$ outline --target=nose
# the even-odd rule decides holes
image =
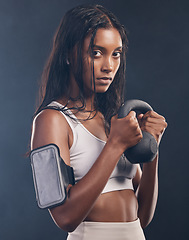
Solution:
[[[107,72],[108,73],[112,71],[113,69],[113,64],[111,58],[108,58],[104,59],[101,69],[103,72]]]

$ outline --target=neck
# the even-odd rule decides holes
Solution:
[[[75,94],[70,94],[70,96],[64,96],[58,99],[59,102],[64,105],[67,105],[68,109],[69,107],[71,108],[76,107],[74,108],[79,108],[83,106],[83,102],[80,100],[79,95]],[[94,94],[88,97],[85,96],[84,99],[85,97],[85,104],[84,111],[93,111],[95,110],[94,101]]]
[[[69,99],[69,97],[66,99],[64,99],[64,103],[66,103],[69,100],[69,102],[68,108],[69,107],[82,107],[82,103],[80,99],[79,98],[79,91],[80,91],[77,83],[76,82],[72,72],[71,71],[70,82],[70,94],[69,94],[71,99],[79,99],[77,100],[70,100]],[[84,110],[87,111],[93,111],[95,109],[94,104],[94,98],[95,94],[92,92],[85,92],[85,97],[84,95],[86,105]]]

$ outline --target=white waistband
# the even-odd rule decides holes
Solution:
[[[76,229],[76,230],[68,235],[68,240],[145,240],[145,237],[142,229],[140,223],[139,219],[135,220],[137,221],[129,222],[82,222]]]

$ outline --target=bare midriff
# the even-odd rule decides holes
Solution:
[[[114,191],[106,193],[100,195],[95,203],[95,204],[84,221],[103,222],[129,222],[137,220],[138,203],[137,199],[133,190],[129,189],[126,190]]]

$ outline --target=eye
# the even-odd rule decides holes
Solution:
[[[116,52],[114,52],[113,55],[115,58],[119,58],[120,57],[122,52],[118,51]]]
[[[94,50],[93,52],[93,56],[96,57],[98,57],[102,55],[101,51],[97,50]]]

